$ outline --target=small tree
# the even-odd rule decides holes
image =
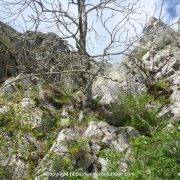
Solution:
[[[57,0],[53,1],[41,0],[3,0],[2,4],[5,8],[5,12],[9,14],[11,21],[15,19],[19,16],[23,16],[23,13],[27,11],[32,13],[28,17],[24,17],[25,21],[27,20],[32,23],[35,30],[37,31],[42,23],[49,23],[58,29],[60,36],[64,39],[70,39],[74,41],[76,45],[75,49],[77,49],[79,55],[81,60],[86,62],[86,67],[85,69],[86,73],[81,72],[81,75],[84,80],[84,89],[86,96],[86,101],[89,102],[92,96],[92,83],[95,77],[103,67],[94,59],[100,59],[103,61],[107,61],[111,55],[119,55],[124,53],[131,47],[133,43],[137,41],[138,37],[134,23],[137,21],[133,18],[131,18],[131,15],[140,14],[138,11],[138,0],[133,1],[115,0],[67,0]],[[102,36],[102,34],[106,35],[106,46],[103,42],[103,49],[101,53],[92,53],[92,49],[87,48],[91,42],[93,34],[97,35]],[[88,76],[86,71],[90,71],[92,67],[92,64],[96,64],[98,68],[94,75]],[[135,31],[135,37],[129,39],[129,35],[127,26]],[[96,29],[100,27],[100,32]]]

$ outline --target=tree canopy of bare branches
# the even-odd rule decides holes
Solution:
[[[124,54],[138,39],[138,33],[136,30],[134,23],[137,22],[136,15],[143,13],[139,11],[139,0],[128,1],[124,0],[63,0],[2,0],[1,5],[4,7],[3,10],[6,14],[9,21],[16,21],[20,16],[26,25],[30,22],[32,30],[39,31],[40,27],[46,24],[51,28],[55,28],[58,30],[58,34],[64,39],[69,39],[74,42],[75,46],[74,47],[80,56],[83,56],[82,60],[86,59],[86,66],[85,70],[88,71],[92,68],[92,63],[98,64],[94,59],[100,59],[104,61],[108,60],[110,56]],[[83,74],[82,76],[86,85],[87,94],[89,94],[87,99],[91,98],[91,87],[94,76],[90,78]],[[101,51],[96,51],[96,47],[93,43],[101,44]],[[103,68],[100,66],[95,75]],[[130,29],[134,31],[130,36]],[[27,31],[30,27],[26,26]],[[131,37],[133,33],[134,37]],[[101,42],[102,38],[104,42]]]
[[[58,0],[53,0],[55,1],[47,0],[2,0],[2,4],[6,12],[9,16],[11,21],[16,19],[21,15],[26,23],[31,22],[31,26],[36,30],[40,28],[42,23],[49,24],[50,27],[57,29],[60,36],[65,39],[72,39],[75,43],[78,50],[89,56],[94,57],[102,57],[112,55],[117,55],[121,54],[127,50],[127,47],[122,50],[121,46],[129,40],[129,46],[133,44],[133,39],[137,38],[136,29],[134,24],[137,20],[136,15],[143,13],[139,11],[139,6],[138,4],[139,0],[132,1],[118,0],[91,0],[93,1],[85,0],[64,0],[66,1]],[[95,47],[93,37],[96,39],[103,38],[101,37],[105,35],[106,36],[104,40],[102,52],[93,53],[93,46],[95,50]],[[135,37],[130,39],[129,31],[133,29]],[[26,12],[28,15],[23,14]],[[89,45],[92,43],[94,45]],[[26,27],[27,29],[30,27]]]

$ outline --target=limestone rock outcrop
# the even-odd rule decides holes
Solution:
[[[102,102],[107,104],[114,101],[122,91],[130,92],[134,94],[145,92],[158,96],[165,95],[167,100],[169,98],[172,104],[172,105],[169,109],[175,115],[173,116],[179,118],[179,111],[180,113],[179,105],[180,97],[179,93],[179,89],[180,81],[179,83],[180,61],[180,45],[179,47],[180,39],[180,33],[172,29],[167,25],[155,18],[150,18],[145,27],[143,31],[143,35],[138,44],[132,51],[131,53],[122,60],[122,63],[113,65],[105,70],[104,75],[100,75],[95,81],[93,89],[94,95],[98,94],[102,94]]]
[[[48,153],[39,164],[36,169],[37,178],[44,177],[48,173],[52,174],[59,171],[53,165],[52,156],[59,158],[60,167],[59,172],[63,170],[63,165],[62,163],[63,159],[71,159],[73,166],[79,168],[83,169],[87,173],[95,173],[102,172],[108,169],[111,163],[108,159],[104,157],[104,158],[100,156],[100,151],[122,153],[126,155],[119,159],[119,172],[123,174],[127,171],[128,167],[128,163],[132,155],[130,152],[129,139],[140,135],[136,130],[131,127],[117,128],[111,126],[104,122],[97,122],[91,121],[87,128],[83,129],[76,127],[65,129],[59,132],[56,140],[52,146]],[[72,159],[72,153],[74,153],[74,157]]]
[[[69,170],[73,172],[81,170],[86,173],[91,173],[104,172],[110,168],[112,162],[111,161],[106,154],[113,154],[118,157],[117,161],[118,171],[121,175],[128,171],[129,166],[128,164],[133,161],[130,144],[130,139],[135,138],[140,136],[140,133],[132,127],[115,127],[111,126],[107,123],[102,121],[98,114],[90,109],[84,109],[81,104],[81,102],[76,95],[68,96],[64,92],[53,85],[42,85],[36,77],[31,77],[21,82],[15,81],[10,85],[7,85],[4,91],[0,93],[0,140],[1,144],[0,149],[0,167],[3,172],[3,177],[17,179],[21,179],[28,178],[32,176],[38,179],[44,178],[48,176],[48,173],[61,173],[66,172]],[[33,84],[35,78],[39,83],[37,84]],[[5,86],[8,82],[4,82]]]

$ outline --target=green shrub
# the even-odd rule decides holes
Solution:
[[[121,126],[131,126],[138,130],[141,134],[148,135],[150,135],[153,131],[155,129],[161,124],[162,120],[163,119],[157,118],[157,114],[162,106],[162,100],[161,102],[154,99],[154,97],[148,94],[134,95],[129,94],[131,95],[124,94],[126,95],[121,95],[116,103],[111,105],[112,117],[114,119],[116,119],[116,121],[119,121]]]
[[[148,93],[152,95],[153,97],[154,95],[154,98],[161,101],[162,103],[162,99],[164,104],[169,104],[170,102],[170,96],[172,92],[171,87],[171,83],[169,81],[162,79],[161,79],[152,84],[147,85],[147,89]]]
[[[64,156],[62,157],[58,155],[53,153],[49,156],[52,161],[53,169],[54,171],[59,172],[65,171],[66,172],[71,171],[69,172],[74,172],[76,170],[78,173],[80,169],[75,169],[75,166],[76,160],[88,153],[89,150],[88,139],[82,138],[76,140],[68,142],[68,153]]]
[[[70,172],[74,170],[73,165],[74,167],[73,161],[68,157],[63,157],[63,158],[59,156],[56,154],[52,154],[51,153],[50,158],[52,161],[52,163],[53,171],[58,173],[61,172],[65,171],[66,172]]]
[[[5,168],[0,165],[0,179],[11,179],[12,175],[8,170],[8,169]]]
[[[8,112],[4,113],[0,113],[0,128],[5,131],[6,131],[10,134],[12,135],[19,131],[19,130],[23,130],[29,127],[25,125],[21,125],[23,124],[20,122],[23,118],[24,121],[28,119],[29,118],[29,114],[26,114],[28,113],[24,111],[21,107],[17,105],[12,103],[13,104],[9,104],[8,109],[9,109]]]
[[[0,35],[0,44],[4,45],[6,47],[4,48],[10,49],[12,46],[10,39],[6,36]]]
[[[133,173],[134,174],[136,178],[143,179],[147,179],[147,177],[159,177],[165,179],[173,179],[178,177],[178,173],[180,172],[180,143],[179,141],[180,137],[180,133],[174,129],[175,130],[167,131],[163,130],[154,133],[152,138],[142,136],[136,139],[132,142],[133,151],[135,159],[134,163],[131,167],[129,172]]]
[[[88,141],[89,143],[88,139],[84,138],[80,138],[80,139],[75,140],[71,142],[69,142],[68,147],[68,152],[70,156],[74,159],[78,159],[79,157],[84,155],[85,154],[89,151],[89,146]]]

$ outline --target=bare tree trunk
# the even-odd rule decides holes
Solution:
[[[86,48],[87,30],[87,15],[85,7],[85,0],[78,0],[78,7],[79,25],[78,29],[79,31],[79,37],[78,41],[77,46],[79,52],[82,56],[83,58],[85,54],[85,58],[86,57],[85,52],[86,54]],[[81,75],[83,82],[85,90],[85,98],[84,105],[87,106],[88,106],[92,99],[92,86],[87,82],[91,81],[91,78],[88,76],[82,73]],[[89,60],[89,57],[87,57],[86,62],[86,69],[88,72],[91,68],[91,64]],[[83,59],[82,57],[82,61],[86,61]]]
[[[78,0],[78,8],[79,24],[79,28],[78,26],[79,33],[79,37],[77,47],[80,52],[84,53],[86,50],[86,44],[87,28],[87,16],[85,6],[85,0]]]

